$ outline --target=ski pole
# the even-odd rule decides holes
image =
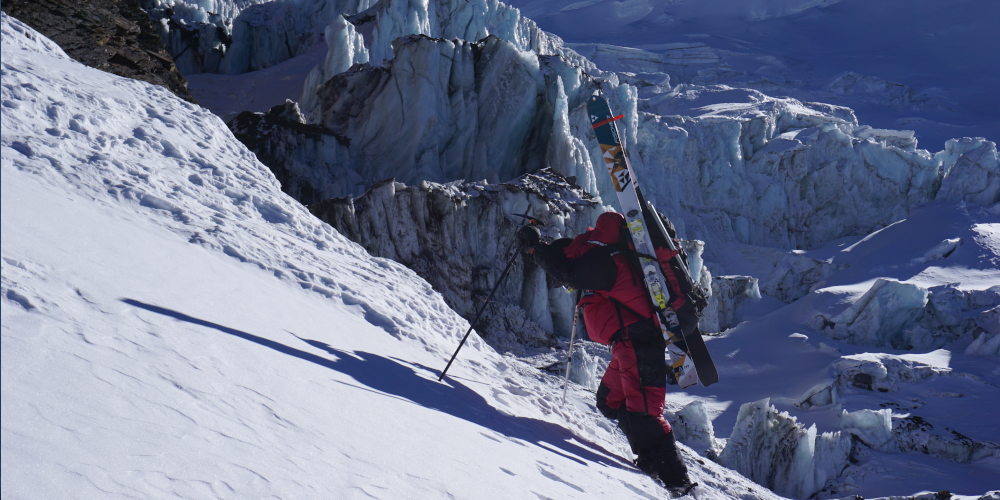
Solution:
[[[489,302],[496,291],[502,283],[518,256],[524,248],[523,242],[518,247],[514,254],[507,264],[503,272],[499,278],[496,284],[470,324],[470,328],[465,334],[458,347],[439,377],[439,381],[441,381],[450,367],[469,336],[476,322],[484,311]]]
[[[579,311],[579,306],[578,302],[574,309],[574,318],[567,360],[566,374],[565,374],[563,398],[561,404],[565,406],[570,371],[572,360],[573,351]]]

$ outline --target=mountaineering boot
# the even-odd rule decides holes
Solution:
[[[666,486],[671,498],[680,498],[691,494],[698,483],[689,483],[684,485],[674,486]]]

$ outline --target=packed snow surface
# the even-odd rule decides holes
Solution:
[[[53,43],[3,14],[2,251],[2,494],[3,498],[168,497],[580,498],[665,498],[665,492],[627,463],[624,438],[590,406],[590,393],[573,388],[564,407],[558,379],[495,352],[474,334],[443,383],[436,379],[467,325],[427,283],[399,264],[370,256],[280,192],[274,178],[209,111],[181,101],[162,88],[109,75],[69,60]],[[701,498],[777,498],[763,488],[711,462],[691,460],[693,478],[702,484]]]

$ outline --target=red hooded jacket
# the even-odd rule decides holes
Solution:
[[[626,256],[621,253],[614,253],[612,257],[617,267],[617,280],[610,291],[596,290],[588,291],[578,304],[583,307],[584,319],[588,333],[592,340],[606,345],[611,343],[617,333],[632,324],[654,316],[649,297],[640,276],[631,267]],[[621,233],[625,220],[621,214],[614,212],[607,212],[598,217],[596,227],[578,236],[563,251],[567,258],[575,259],[597,248],[618,244],[621,240]],[[625,307],[618,306],[614,301],[624,305]]]

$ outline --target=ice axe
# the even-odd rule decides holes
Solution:
[[[512,214],[512,215],[524,218],[527,224],[535,226],[544,226],[545,224],[540,220],[534,217],[524,214],[516,214]]]

